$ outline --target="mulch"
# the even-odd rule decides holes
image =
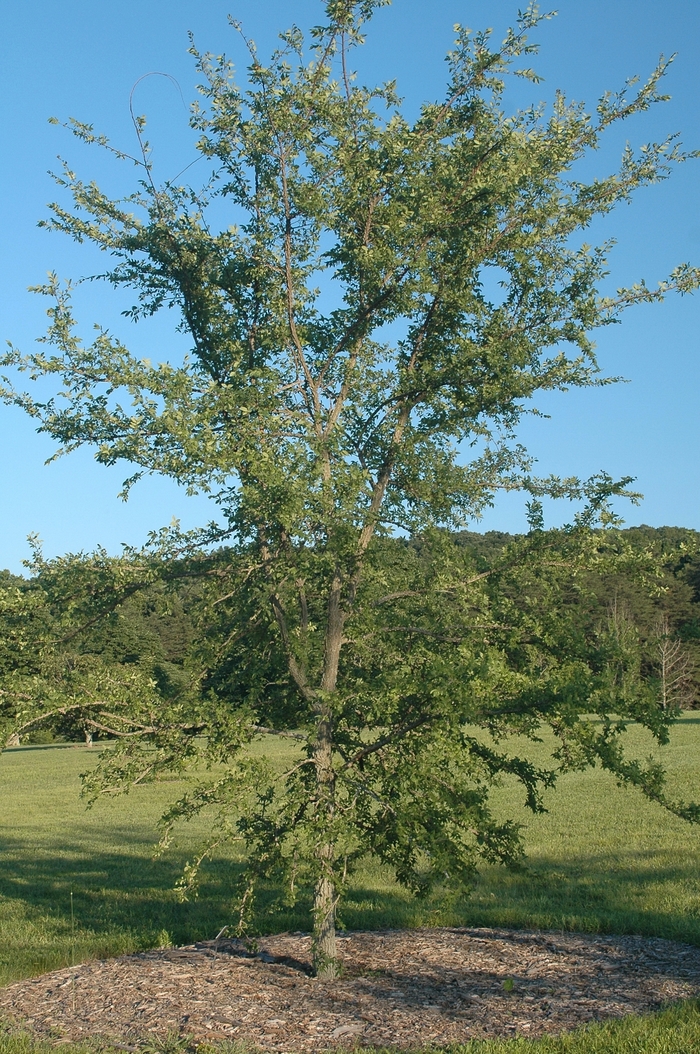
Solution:
[[[209,941],[175,949],[163,949],[81,964],[0,989],[0,1014],[55,1040],[96,1039],[134,1049],[159,1037],[181,1035],[194,1043],[232,1041],[267,1051],[299,1052],[351,1046],[399,1047],[439,1046],[471,1039],[560,1033],[592,1021],[655,1010],[668,1003],[700,994],[700,948],[659,939],[486,929],[446,928],[412,931],[354,932],[339,939],[344,971],[338,980],[322,982],[309,976],[310,936],[299,933],[263,938],[254,957],[236,940]]]

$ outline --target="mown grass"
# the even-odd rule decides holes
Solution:
[[[165,782],[101,803],[88,812],[79,796],[79,773],[93,763],[97,752],[71,746],[44,746],[5,751],[0,762],[0,984],[94,956],[109,955],[166,942],[181,943],[215,934],[232,917],[231,886],[240,863],[233,853],[220,855],[208,868],[197,900],[181,904],[174,889],[180,870],[205,833],[199,821],[183,831],[180,844],[160,860],[153,859],[157,817],[181,786]],[[547,797],[548,813],[534,817],[518,804],[516,787],[506,785],[496,793],[496,808],[523,821],[528,860],[521,873],[486,867],[469,898],[416,902],[403,891],[384,868],[369,862],[353,883],[341,912],[343,925],[352,929],[454,924],[526,927],[658,935],[700,944],[700,829],[677,819],[599,771],[568,774]],[[688,714],[675,728],[671,743],[661,751],[673,791],[688,797],[700,791],[700,714]],[[263,898],[259,922],[264,931],[310,928],[306,908],[278,910]],[[641,756],[651,746],[640,730],[632,729],[629,738]],[[282,754],[289,746],[266,739],[262,748]],[[70,892],[73,896],[74,926],[71,922]],[[538,747],[544,759],[546,743]]]
[[[242,863],[232,853],[221,855],[209,865],[198,900],[181,904],[173,888],[183,864],[205,833],[199,821],[183,832],[180,843],[165,858],[153,859],[157,819],[164,806],[183,788],[175,783],[162,783],[99,804],[87,813],[79,794],[79,773],[94,762],[97,750],[58,745],[9,749],[0,759],[0,985],[95,956],[105,956],[169,942],[178,944],[213,935],[232,918],[231,885]],[[371,862],[356,876],[342,909],[342,922],[348,929],[459,925],[507,926],[656,935],[700,944],[700,829],[680,821],[599,771],[568,774],[547,797],[548,813],[534,817],[521,807],[515,786],[504,785],[496,794],[496,809],[522,820],[529,860],[521,873],[486,867],[470,898],[416,902],[397,886],[389,871]],[[670,1012],[661,1034],[656,1023],[663,1018],[636,1019],[592,1031],[578,1047],[576,1036],[534,1044],[482,1044],[460,1049],[487,1054],[506,1052],[650,1051],[700,1050],[700,1019],[696,1006]],[[674,730],[671,743],[659,752],[668,770],[671,789],[686,798],[700,795],[700,714],[687,714]],[[274,909],[271,896],[261,902],[260,923],[263,932],[311,927],[307,909]],[[630,744],[641,757],[650,752],[650,743],[639,729],[630,729]],[[16,1045],[30,1040],[5,1037],[0,1044],[0,1054],[23,1054]],[[283,755],[289,745],[268,740],[260,748]],[[544,761],[547,744],[537,747]],[[676,1034],[685,1045],[673,1046]]]

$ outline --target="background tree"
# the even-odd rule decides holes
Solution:
[[[532,69],[512,67],[535,50],[526,35],[541,20],[533,3],[500,46],[457,26],[445,99],[425,106],[415,124],[404,119],[394,87],[361,88],[347,65],[376,0],[328,0],[325,25],[312,30],[310,53],[296,27],[282,35],[281,49],[263,62],[251,42],[247,89],[238,88],[227,60],[194,53],[204,81],[192,121],[213,174],[203,189],[154,182],[142,118],[135,119],[142,155],[129,159],[84,123],[70,122],[74,134],[140,166],[140,186],[125,201],[114,201],[65,167],[57,182],[73,196],[73,208],[55,205],[48,226],[99,246],[114,261],[102,278],[133,291],[132,319],[174,307],[193,348],[184,361],[150,365],[102,329],[88,347],[77,336],[68,288],[53,277],[40,291],[53,298],[44,352],[6,355],[4,364],[59,383],[60,395],[45,402],[7,386],[5,397],[24,407],[66,452],[87,442],[105,465],[124,459],[142,472],[164,472],[190,488],[213,491],[225,524],[188,541],[204,548],[226,540],[230,549],[206,571],[212,619],[229,604],[232,629],[207,695],[184,689],[167,707],[145,683],[125,710],[122,747],[107,758],[98,778],[106,787],[182,765],[202,748],[226,769],[176,806],[171,817],[220,806],[219,834],[245,838],[254,874],[283,870],[291,888],[313,887],[316,971],[328,977],[336,971],[335,906],[347,869],[362,852],[378,852],[417,891],[436,881],[467,881],[479,857],[512,861],[519,853],[517,829],[491,820],[487,788],[506,772],[522,782],[530,807],[539,808],[538,788],[554,777],[494,744],[512,731],[533,736],[544,719],[561,739],[563,764],[601,763],[663,802],[661,771],[624,760],[611,711],[637,717],[662,741],[671,715],[612,691],[606,663],[577,651],[567,599],[572,568],[593,566],[616,552],[589,528],[611,522],[608,500],[626,487],[602,475],[588,482],[535,479],[514,434],[537,392],[600,383],[590,332],[615,320],[624,307],[696,288],[699,272],[683,264],[654,291],[641,283],[602,300],[596,290],[606,271],[605,249],[575,243],[579,231],[686,158],[674,138],[624,153],[619,171],[585,184],[571,173],[578,160],[599,146],[606,129],[661,100],[662,63],[644,85],[603,96],[593,117],[559,93],[551,110],[503,111],[504,76],[510,71],[536,82]],[[455,554],[440,532],[475,517],[502,487],[530,492],[533,534],[486,574]],[[274,729],[299,737],[299,759],[281,777],[242,749],[252,736]],[[547,494],[581,499],[586,504],[574,527],[545,542],[538,499]],[[432,540],[428,574],[410,546],[385,545],[395,531]],[[530,600],[527,616],[509,598],[516,587]],[[503,282],[498,297],[486,293],[494,267]],[[499,600],[483,584],[508,584]],[[593,711],[604,716],[600,728],[581,717]]]
[[[671,707],[680,709],[686,707],[694,698],[690,660],[681,640],[673,636],[667,615],[659,619],[656,627],[655,656],[658,676],[660,704],[664,709]]]
[[[12,745],[38,734],[80,740],[100,731],[95,719],[116,707],[121,708],[157,685],[158,660],[162,657],[160,642],[147,635],[134,617],[133,598],[136,590],[148,591],[149,579],[142,566],[129,559],[114,561],[99,553],[89,558],[70,556],[47,564],[36,545],[33,559],[28,565],[31,575],[27,579],[6,574],[0,577],[0,742],[12,737]],[[143,606],[148,605],[148,596],[140,598]]]

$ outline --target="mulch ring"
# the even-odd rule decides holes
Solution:
[[[76,1040],[90,1038],[134,1048],[158,1037],[181,1035],[193,1043],[231,1041],[269,1051],[314,1051],[343,1046],[411,1047],[455,1043],[472,1039],[565,1032],[588,1022],[658,1009],[662,1004],[700,994],[700,949],[660,939],[482,929],[443,928],[413,931],[357,932],[339,938],[344,973],[337,981],[321,982],[309,976],[310,938],[302,933],[264,938],[255,957],[238,941],[220,940],[90,962],[11,985],[0,991],[0,1011],[39,1035]]]

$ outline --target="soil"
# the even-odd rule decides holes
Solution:
[[[232,1041],[268,1051],[301,1052],[348,1046],[412,1047],[463,1042],[471,1038],[530,1036],[564,1032],[589,1022],[654,1010],[667,1003],[700,994],[700,949],[660,939],[481,929],[446,928],[425,930],[351,933],[339,939],[344,971],[338,980],[321,982],[310,976],[310,936],[287,934],[261,939],[255,956],[236,940],[220,940],[90,962],[17,983],[0,990],[0,1014],[23,1024],[39,1035],[80,1041],[89,1037],[131,1049],[158,1037],[180,1035],[196,1042]]]

